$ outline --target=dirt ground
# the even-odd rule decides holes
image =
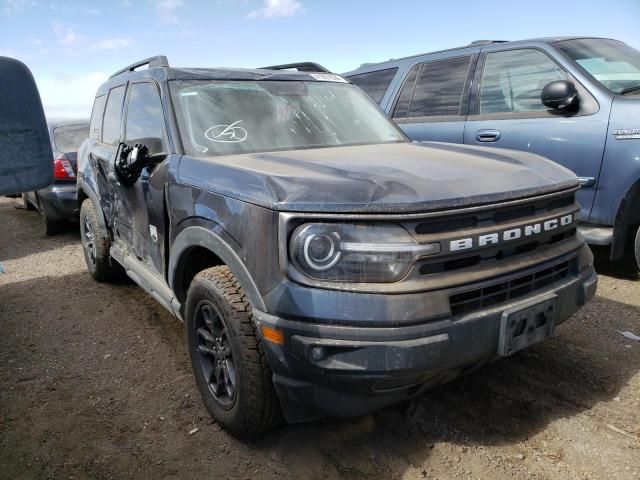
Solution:
[[[376,478],[395,479],[640,479],[640,342],[624,338],[618,331],[640,332],[640,282],[629,262],[611,264],[597,251],[600,280],[597,297],[544,342],[404,404],[349,421],[327,420],[304,425],[284,426],[256,443],[243,443],[226,434],[208,417],[192,377],[181,324],[134,284],[106,285],[94,283],[85,269],[77,228],[53,238],[44,237],[37,213],[15,208],[20,200],[0,199],[0,259],[7,271],[0,275],[0,479],[116,479],[131,478],[170,479],[337,479]]]

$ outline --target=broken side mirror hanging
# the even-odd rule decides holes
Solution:
[[[119,149],[119,153],[115,165],[116,172],[121,183],[127,186],[133,185],[139,178],[144,168],[159,162],[166,158],[166,153],[149,154],[149,149],[145,144],[136,143],[133,147],[121,142]]]

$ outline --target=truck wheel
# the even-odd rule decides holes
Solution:
[[[640,269],[640,225],[636,234],[635,241],[635,257],[638,269],[639,271]]]
[[[256,437],[278,423],[280,413],[278,401],[272,382],[272,372],[266,360],[259,336],[252,318],[252,310],[236,278],[225,265],[207,269],[197,274],[189,288],[186,306],[186,330],[188,346],[197,384],[209,412],[224,429],[238,437]]]
[[[104,235],[98,224],[95,208],[91,200],[87,198],[82,204],[80,211],[80,224],[81,240],[85,259],[89,272],[96,281],[101,282],[110,282],[124,277],[124,270],[115,260],[111,259],[109,252],[110,248],[110,239]]]

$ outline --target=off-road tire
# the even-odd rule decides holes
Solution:
[[[636,231],[634,250],[637,267],[640,272],[640,227],[639,225],[637,232]]]
[[[188,346],[197,384],[205,404],[212,417],[228,432],[240,438],[253,438],[259,436],[277,424],[281,418],[279,403],[272,382],[272,372],[267,362],[256,326],[252,319],[252,309],[237,279],[226,266],[216,266],[198,273],[190,284],[186,306],[186,332]],[[235,400],[225,408],[215,396],[209,381],[214,376],[212,367],[207,378],[202,362],[206,360],[208,354],[199,350],[198,342],[203,342],[197,330],[202,327],[201,310],[203,306],[210,309],[213,305],[221,326],[226,330],[236,377]]]
[[[119,280],[124,277],[124,269],[115,260],[110,257],[110,239],[103,232],[100,228],[97,219],[97,215],[94,205],[90,199],[85,199],[81,206],[80,213],[80,226],[81,240],[84,256],[87,266],[89,272],[96,281],[101,282],[111,282]],[[93,242],[89,237],[88,233],[89,229],[93,234]],[[92,252],[91,242],[94,247]]]

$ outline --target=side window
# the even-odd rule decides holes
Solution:
[[[90,138],[100,141],[100,136],[102,124],[102,119],[104,112],[106,97],[106,95],[101,95],[103,96],[96,97],[94,103],[90,122],[89,137]]]
[[[393,113],[393,118],[406,118],[408,115],[409,109],[415,86],[415,81],[422,65],[418,64],[413,67],[409,73],[403,86],[401,91]]]
[[[122,111],[122,107],[125,90],[125,86],[123,85],[110,90],[104,113],[102,132],[102,142],[114,146],[118,144],[120,137],[120,127]]]
[[[158,153],[164,151],[164,119],[161,100],[157,87],[151,83],[136,83],[131,86],[128,100],[127,115],[125,129],[125,143],[132,146],[136,143],[142,143],[148,146],[151,153]]]
[[[399,68],[391,68],[347,77],[350,81],[359,87],[373,99],[376,103],[380,103],[385,93],[397,71]]]
[[[487,54],[483,70],[480,86],[480,114],[523,112],[546,110],[540,99],[542,89],[548,83],[555,80],[563,80],[567,78],[566,72],[546,55],[540,51],[532,49],[522,49],[491,53]]]
[[[471,56],[460,57],[426,63],[423,66],[418,77],[409,112],[409,117],[459,115],[465,83],[468,73]]]

